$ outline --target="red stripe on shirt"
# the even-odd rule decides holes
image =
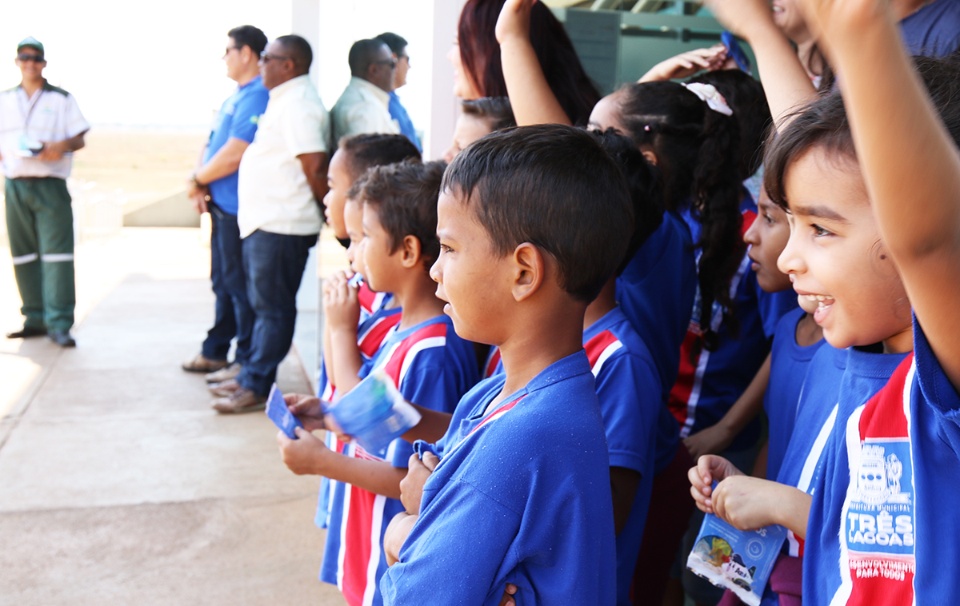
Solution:
[[[384,340],[389,333],[401,320],[401,313],[395,313],[379,318],[360,338],[358,344],[361,353],[367,357],[372,358],[380,348]]]
[[[402,378],[401,375],[405,359],[410,350],[419,342],[426,339],[436,337],[446,337],[447,331],[447,325],[444,323],[435,323],[422,328],[416,331],[402,342],[393,353],[384,367],[384,371],[394,382],[395,386],[399,389]]]
[[[591,368],[593,369],[606,350],[611,346],[620,342],[617,338],[610,330],[604,330],[599,333],[589,340],[584,346]]]

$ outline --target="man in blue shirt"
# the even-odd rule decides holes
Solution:
[[[212,222],[211,245],[211,281],[216,300],[214,325],[208,332],[200,353],[181,365],[185,371],[210,373],[206,378],[214,383],[234,378],[249,357],[254,313],[247,298],[237,217],[238,211],[238,170],[241,158],[256,133],[260,116],[265,110],[270,96],[259,74],[258,60],[267,43],[266,35],[256,27],[245,25],[230,30],[224,56],[228,77],[237,82],[238,88],[222,105],[202,156],[202,162],[190,178],[188,194],[199,213],[210,212]],[[227,357],[233,337],[237,339],[234,363],[228,366]]]
[[[376,37],[388,45],[397,62],[393,89],[390,93],[390,97],[388,109],[391,117],[397,122],[401,133],[405,136],[422,152],[422,145],[417,135],[416,130],[406,110],[401,103],[396,91],[405,85],[408,72],[410,68],[410,60],[407,51],[407,40],[395,33],[386,32]]]

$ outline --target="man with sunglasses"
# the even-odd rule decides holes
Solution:
[[[210,391],[219,398],[212,403],[218,413],[244,413],[263,409],[279,365],[290,350],[297,312],[296,297],[310,250],[317,242],[321,224],[319,205],[325,194],[329,144],[329,116],[309,78],[312,50],[305,38],[286,34],[269,43],[260,57],[260,74],[269,93],[269,100],[253,141],[242,156],[239,169],[239,206],[238,223],[242,244],[243,264],[249,299],[255,315],[250,356],[235,379],[213,384]]]
[[[348,60],[351,72],[351,80],[331,111],[334,139],[335,143],[347,136],[376,133],[399,134],[399,126],[389,113],[390,93],[394,88],[397,63],[388,45],[381,39],[364,39],[354,43],[349,52]]]
[[[74,320],[75,297],[73,219],[70,195],[65,184],[72,167],[72,153],[84,147],[84,135],[90,129],[72,94],[49,84],[42,74],[46,65],[44,45],[34,38],[28,37],[17,45],[16,65],[21,69],[22,80],[18,87],[0,93],[0,152],[5,178],[5,201],[7,226],[16,279],[22,302],[21,311],[25,318],[22,329],[7,334],[7,338],[28,338],[46,335],[61,348],[77,345],[70,333]]]
[[[376,37],[388,45],[397,63],[394,80],[393,88],[390,93],[389,112],[392,118],[396,120],[401,134],[405,135],[422,153],[422,146],[413,123],[406,109],[402,104],[396,91],[407,84],[407,74],[410,68],[410,59],[407,49],[408,43],[406,39],[399,35],[391,32],[385,32]]]
[[[255,26],[245,25],[231,29],[227,34],[227,42],[223,57],[228,77],[236,82],[239,87],[223,103],[203,151],[202,159],[188,181],[188,195],[199,213],[209,212],[211,219],[211,279],[215,300],[214,322],[202,344],[200,353],[183,363],[182,368],[187,371],[207,373],[207,382],[220,382],[236,377],[250,355],[254,313],[248,299],[242,261],[241,242],[238,224],[238,171],[241,159],[257,132],[259,120],[267,106],[269,94],[259,73],[259,59],[267,44],[267,36]],[[234,361],[228,366],[227,358],[234,336],[237,340]]]

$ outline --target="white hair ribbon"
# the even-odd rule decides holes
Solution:
[[[681,83],[685,88],[696,95],[707,104],[710,109],[727,116],[732,116],[733,112],[725,99],[713,85],[705,83]]]

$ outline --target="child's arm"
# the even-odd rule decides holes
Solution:
[[[427,408],[411,402],[410,403],[421,415],[421,419],[419,423],[401,436],[405,440],[412,443],[417,440],[423,440],[434,444],[444,436],[449,426],[452,414]]]
[[[691,455],[696,460],[702,455],[719,453],[726,449],[747,424],[752,421],[763,408],[763,398],[770,379],[770,356],[769,353],[764,362],[747,388],[721,420],[712,426],[705,429],[684,439],[684,443]]]
[[[399,553],[403,545],[410,533],[419,516],[415,514],[411,514],[404,512],[400,512],[393,517],[386,530],[384,536],[383,547],[387,565],[391,566],[399,560]]]
[[[960,186],[960,154],[944,128],[904,48],[895,18],[888,4],[874,0],[804,0],[803,7],[821,35],[826,52],[843,84],[842,90],[857,154],[883,240],[897,265],[915,313],[934,354],[954,387],[960,387],[960,315],[956,314],[960,298]]]
[[[778,524],[787,528],[800,538],[805,538],[812,497],[797,488],[763,479],[742,475],[727,478],[718,484],[712,495],[712,504],[714,512],[717,516],[740,530],[753,530],[774,524]]]
[[[741,530],[750,530],[773,524],[783,525],[800,537],[805,537],[811,499],[809,495],[795,488],[778,483],[747,476],[722,457],[708,455],[700,458],[696,467],[691,468],[688,474],[691,485],[691,494],[700,510],[717,516]],[[716,488],[711,487],[714,481],[718,482]]]
[[[496,36],[501,48],[502,69],[510,101],[517,124],[521,126],[535,124],[550,123],[571,125],[571,121],[557,100],[544,75],[529,37],[530,25],[530,15],[533,5],[538,0],[507,0],[502,8],[496,27]]]
[[[816,98],[816,91],[790,42],[774,22],[770,5],[764,0],[705,0],[705,4],[728,30],[748,41],[756,56],[758,70],[775,124],[780,125],[784,117],[797,107]]]
[[[705,70],[710,71],[720,69],[727,60],[727,51],[723,44],[718,44],[711,47],[691,50],[678,54],[663,61],[654,66],[639,79],[639,83],[686,78]]]
[[[297,440],[291,440],[279,431],[277,437],[283,461],[292,472],[298,475],[321,475],[334,480],[351,484],[375,493],[396,499],[400,498],[400,483],[406,473],[406,469],[393,467],[389,462],[353,458],[331,451],[323,442],[308,431],[296,427]]]
[[[335,387],[334,365],[330,335],[330,328],[327,315],[324,312],[324,320],[322,340],[323,363],[326,374],[327,380],[331,385]],[[328,296],[328,290],[332,288],[332,282],[329,278],[323,280],[321,296],[321,306]]]
[[[334,374],[330,377],[337,389],[337,394],[341,396],[353,389],[360,380],[358,374],[362,366],[362,359],[357,341],[357,329],[360,311],[356,288],[349,284],[343,273],[329,279],[331,283],[329,289],[325,288],[323,303],[330,341],[330,351],[326,357],[331,358]]]
[[[634,470],[627,468],[611,466],[610,471],[610,478],[613,501],[615,533],[619,534],[627,524],[641,480],[641,474]]]

